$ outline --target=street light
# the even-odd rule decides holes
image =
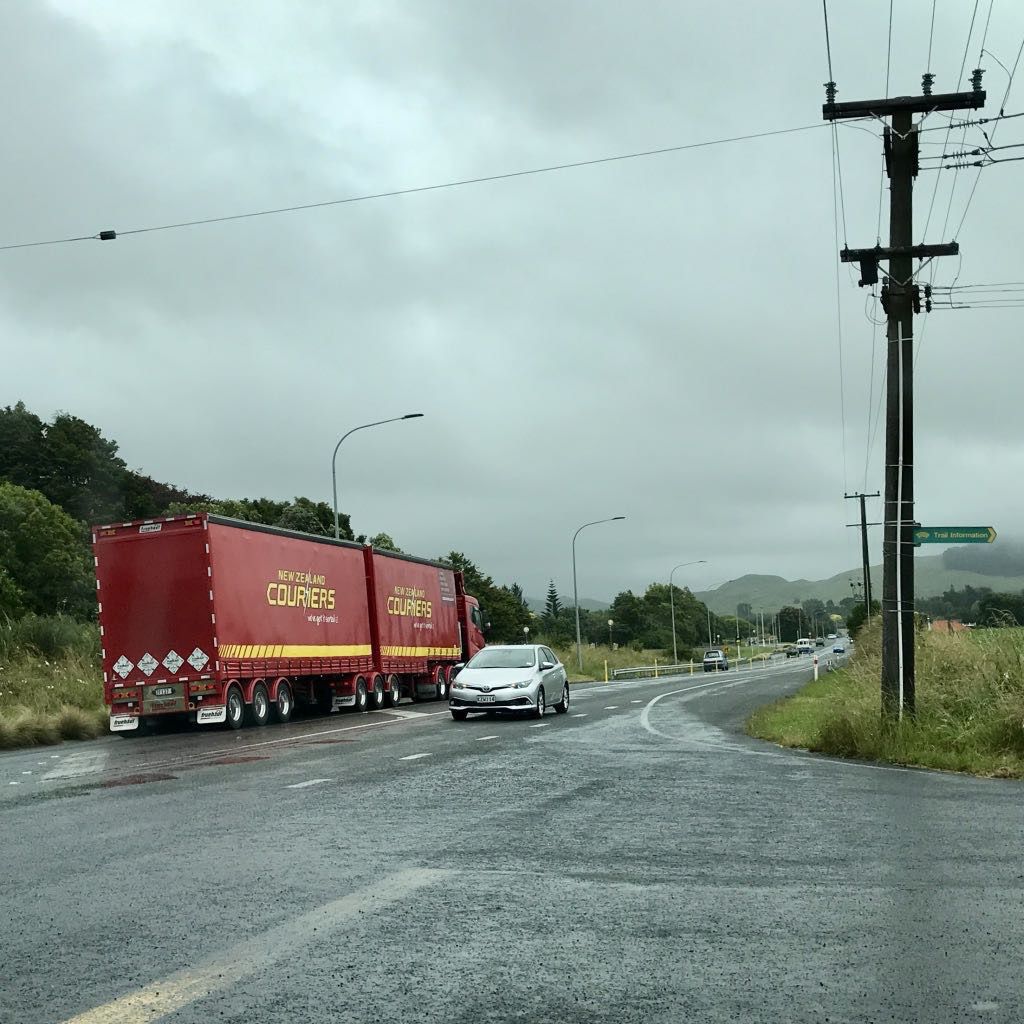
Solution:
[[[577,580],[575,546],[576,539],[581,531],[587,527],[609,522],[624,520],[625,516],[617,516],[606,519],[586,523],[579,527],[573,535],[572,544],[572,555],[576,636],[576,646],[578,666],[581,673],[583,668],[581,648],[581,639]]]
[[[609,629],[609,645],[610,649],[613,645],[612,630],[614,623],[613,619],[608,618],[607,622]]]
[[[425,414],[419,413],[414,413],[361,425],[351,429],[339,439],[332,455],[332,481],[334,524],[334,531],[335,539],[340,539],[337,491],[336,464],[336,456],[343,441],[354,432],[383,424],[416,418],[420,418]]]
[[[697,564],[707,564],[703,559],[680,564],[674,567],[670,573],[670,600],[672,629],[673,647],[673,664],[678,664],[678,660],[676,636],[676,629],[674,609],[674,592],[673,581],[674,572],[681,568]]]
[[[524,644],[528,644],[529,640],[529,634],[530,630],[528,626],[523,626],[524,640]]]

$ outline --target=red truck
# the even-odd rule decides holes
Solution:
[[[288,721],[297,704],[327,712],[342,706],[358,711],[397,705],[404,693],[413,699],[446,699],[453,666],[485,646],[478,600],[465,593],[462,574],[439,562],[203,513],[93,528],[105,696],[112,732],[136,731],[161,716],[179,715],[201,725],[227,722],[231,728]]]

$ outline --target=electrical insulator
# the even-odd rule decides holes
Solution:
[[[921,290],[919,286],[915,284],[911,290],[912,307],[915,314],[919,314],[921,311]]]

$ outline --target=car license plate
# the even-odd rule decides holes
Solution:
[[[478,703],[492,703],[495,701],[495,697],[492,695],[480,695],[476,698]]]

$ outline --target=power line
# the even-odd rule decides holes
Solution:
[[[46,246],[93,240],[105,241],[120,237],[277,215],[452,188],[643,158],[818,129],[824,126],[825,121],[808,125],[767,131],[610,156],[570,162],[420,186],[397,189],[342,198],[183,221],[142,227],[123,231],[104,230],[95,234],[2,245],[0,251]]]
[[[827,5],[827,0],[823,0],[823,7],[825,34],[829,79],[830,83],[834,81],[834,76],[832,70],[832,63],[830,46],[829,27]]]
[[[936,8],[937,0],[933,0],[932,5],[931,19],[929,36],[928,53],[926,64],[926,71],[930,73],[931,69],[931,60],[934,31]]]

